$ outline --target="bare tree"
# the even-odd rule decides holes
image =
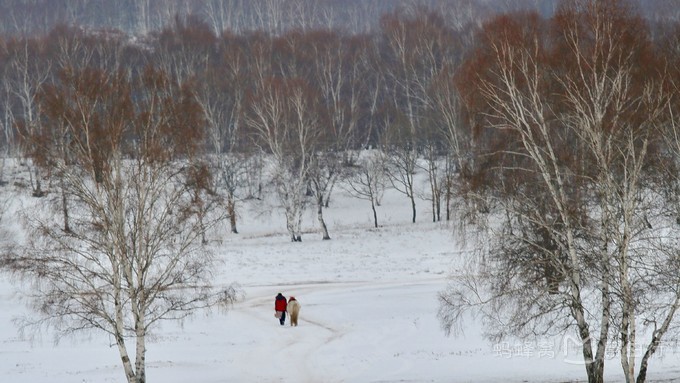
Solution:
[[[381,23],[385,37],[386,59],[381,64],[390,63],[383,68],[387,82],[391,106],[389,122],[386,123],[385,141],[383,143],[384,149],[389,155],[390,163],[388,167],[389,178],[395,189],[404,194],[410,200],[412,209],[412,222],[416,223],[415,182],[414,177],[416,172],[418,157],[418,149],[416,141],[418,136],[422,111],[426,102],[426,94],[422,92],[424,88],[424,79],[419,76],[421,68],[415,54],[412,50],[418,46],[414,41],[418,38],[411,33],[412,20],[402,14],[396,13],[382,17]]]
[[[254,10],[255,20],[256,30],[262,30],[277,36],[283,32],[284,14],[285,5],[283,1],[267,0],[260,0],[252,3]]]
[[[212,26],[214,34],[218,36],[228,30],[239,32],[243,32],[253,26],[252,15],[248,12],[249,8],[248,5],[252,1],[242,0],[208,0],[204,7],[205,16]]]
[[[455,186],[465,180],[460,176],[464,168],[464,157],[469,151],[469,137],[464,127],[465,118],[463,108],[458,91],[455,87],[455,67],[447,66],[442,70],[434,81],[431,88],[432,108],[432,123],[437,131],[433,138],[438,138],[445,143],[445,147],[448,149],[444,157],[444,166],[440,188],[442,189],[446,211],[446,221],[450,220],[452,216],[452,206],[455,202],[455,189],[465,189]]]
[[[671,95],[664,93],[648,94],[652,97],[661,97],[665,110],[660,119],[661,133],[665,155],[654,154],[657,163],[661,167],[663,183],[655,183],[655,191],[648,191],[654,200],[663,202],[644,206],[643,225],[653,226],[654,235],[648,235],[648,241],[653,243],[654,256],[649,263],[650,273],[639,273],[635,285],[634,294],[633,309],[640,311],[636,306],[643,303],[645,316],[644,322],[651,331],[651,338],[647,344],[640,347],[644,352],[641,357],[636,382],[640,383],[645,382],[651,358],[667,340],[677,339],[676,314],[680,306],[680,280],[678,276],[678,226],[680,214],[680,200],[677,192],[680,186],[677,169],[680,164],[680,121],[678,121],[678,96],[680,91],[678,80],[680,74],[677,70],[678,54],[675,48],[666,46],[663,52],[666,53],[669,66],[673,68],[668,74],[670,78],[664,78],[672,91]],[[629,325],[625,335],[635,334]],[[641,295],[644,299],[638,300]],[[630,299],[628,303],[631,310]]]
[[[200,73],[207,72],[211,59],[214,55],[217,39],[208,25],[196,18],[190,17],[184,19],[177,17],[174,24],[157,33],[154,52],[156,64],[182,82],[193,79]]]
[[[487,276],[479,281],[465,279],[442,295],[442,319],[448,328],[459,319],[462,311],[476,306],[496,324],[491,332],[499,337],[508,332],[526,335],[537,327],[543,317],[557,327],[567,325],[552,314],[561,310],[553,303],[547,283],[537,283],[544,273],[534,271],[534,265],[552,265],[561,272],[568,284],[564,291],[565,310],[570,308],[581,339],[589,382],[599,382],[602,378],[600,368],[604,361],[603,349],[593,358],[592,339],[607,342],[608,330],[602,331],[600,339],[592,337],[582,292],[584,276],[579,241],[582,229],[579,206],[566,185],[579,182],[566,172],[569,167],[558,154],[562,143],[557,138],[569,136],[551,134],[544,91],[548,80],[539,66],[542,46],[536,43],[544,30],[541,21],[534,16],[515,20],[505,17],[487,25],[488,40],[484,41],[493,64],[488,77],[480,77],[480,83],[471,84],[470,97],[475,98],[473,88],[480,89],[482,110],[497,118],[488,122],[498,137],[483,136],[490,155],[481,157],[477,165],[477,184],[482,188],[473,195],[485,199],[498,216],[507,218],[499,228],[486,228],[494,240],[490,245],[482,248],[490,253],[492,259],[484,262],[480,259],[474,272]],[[533,283],[531,299],[527,301],[513,294]],[[468,64],[474,73],[476,65],[487,57],[481,52],[479,59]],[[492,302],[498,312],[484,311],[484,302]],[[478,293],[479,299],[467,300]],[[503,323],[509,323],[511,327],[503,329]],[[526,246],[535,251],[524,252]],[[531,273],[525,272],[525,268],[533,268]],[[505,315],[512,318],[506,322]]]
[[[285,211],[287,229],[292,241],[301,241],[301,225],[302,215],[306,204],[305,197],[312,156],[315,151],[320,131],[320,117],[317,97],[304,82],[298,79],[286,80],[271,78],[264,86],[250,103],[246,121],[252,132],[256,144],[260,146],[264,153],[271,155],[274,167],[273,178],[279,200]]]
[[[478,154],[470,182],[477,197],[484,199],[494,220],[484,227],[492,237],[486,238],[485,257],[477,261],[479,280],[470,279],[442,294],[442,319],[450,326],[466,308],[477,307],[495,326],[491,332],[499,337],[509,333],[524,336],[552,331],[566,332],[572,326],[577,329],[589,382],[603,382],[606,347],[616,333],[622,367],[628,383],[636,380],[636,349],[641,337],[640,328],[651,325],[644,318],[648,315],[671,321],[675,310],[658,312],[659,299],[667,300],[669,307],[676,307],[677,289],[667,282],[671,268],[649,269],[661,257],[651,250],[674,245],[678,229],[661,229],[666,237],[661,239],[653,227],[671,227],[659,208],[665,204],[655,190],[662,175],[656,161],[665,157],[659,143],[668,97],[662,69],[642,22],[623,1],[582,1],[567,4],[547,23],[536,15],[501,17],[486,26],[478,56],[467,64],[472,81],[466,91],[468,105],[478,112],[482,129],[477,134]],[[666,330],[655,321],[650,347],[659,343]],[[585,299],[587,293],[597,293],[598,300]],[[636,381],[645,381],[642,365]]]
[[[358,140],[357,127],[362,114],[360,104],[367,88],[361,83],[366,74],[365,63],[359,59],[367,47],[362,39],[351,40],[342,38],[339,34],[323,31],[308,32],[299,48],[299,55],[310,57],[311,72],[309,76],[310,82],[317,85],[323,98],[324,115],[327,115],[323,136],[315,153],[311,164],[310,179],[313,194],[316,200],[318,221],[323,233],[323,239],[330,239],[323,216],[323,208],[328,206],[336,182],[341,175],[343,166],[351,165],[354,160],[352,156]]]
[[[60,85],[50,90],[42,103],[47,113],[43,124],[61,123],[68,128],[71,162],[59,161],[55,165],[72,200],[71,231],[61,230],[51,209],[43,209],[38,205],[25,215],[29,233],[24,251],[9,257],[8,263],[13,270],[33,281],[32,296],[39,318],[26,317],[21,326],[51,326],[61,335],[83,330],[97,330],[108,334],[115,340],[128,383],[146,382],[145,363],[147,336],[160,321],[183,319],[198,309],[231,302],[237,293],[233,285],[219,291],[211,285],[210,276],[217,263],[208,250],[201,245],[202,235],[222,217],[217,216],[209,220],[197,213],[196,187],[197,173],[189,174],[202,138],[202,115],[190,89],[180,87],[162,72],[149,68],[140,79],[126,73],[89,69],[68,74]],[[134,354],[127,344],[132,338]]]
[[[13,59],[9,65],[11,69],[6,79],[20,108],[20,112],[15,114],[15,120],[22,135],[30,135],[36,128],[40,113],[36,100],[38,90],[51,76],[51,64],[49,60],[40,60],[44,55],[46,47],[40,39],[23,39],[13,46]],[[44,191],[41,183],[42,175],[38,167],[29,162],[32,191],[33,196],[44,196]],[[35,148],[29,147],[22,147],[22,152],[29,152]],[[30,145],[27,141],[21,141]]]
[[[346,177],[346,189],[350,194],[356,198],[367,200],[371,203],[372,214],[373,214],[374,227],[378,229],[378,220],[376,207],[380,206],[383,194],[385,190],[387,181],[387,176],[385,172],[385,159],[383,154],[375,150],[369,151],[358,160],[355,168],[351,169]]]
[[[565,45],[581,65],[565,65],[565,71],[570,74],[560,82],[569,111],[567,123],[571,129],[580,133],[579,138],[592,154],[595,184],[598,191],[601,228],[599,242],[602,257],[610,261],[601,270],[604,276],[603,291],[609,286],[618,309],[612,322],[618,332],[620,359],[627,383],[636,381],[637,349],[642,342],[639,329],[645,326],[645,316],[650,309],[640,297],[645,295],[643,286],[655,278],[654,273],[644,273],[646,262],[654,257],[640,247],[642,243],[653,243],[656,234],[650,221],[659,226],[666,220],[654,213],[658,198],[645,189],[654,188],[658,168],[651,165],[664,156],[658,145],[661,127],[666,121],[666,107],[668,96],[664,79],[659,77],[663,67],[652,48],[648,32],[640,17],[632,14],[630,6],[622,1],[576,3],[572,8],[566,7],[555,17],[564,32]],[[646,378],[638,373],[637,379],[640,383]],[[672,230],[667,232],[673,237],[678,233]],[[672,294],[671,301],[677,300],[677,294]],[[594,32],[596,37],[588,37]]]
[[[413,179],[420,155],[424,154],[427,165],[422,167],[428,173],[430,188],[430,196],[433,206],[433,219],[437,220],[437,213],[441,204],[441,191],[439,185],[439,173],[440,151],[437,146],[442,140],[432,134],[437,130],[431,129],[428,134],[428,115],[433,109],[432,91],[433,83],[446,66],[453,66],[458,53],[459,41],[451,29],[447,28],[442,17],[421,7],[411,14],[406,11],[400,11],[384,17],[381,21],[386,48],[385,71],[390,89],[395,117],[390,120],[387,129],[396,131],[391,134],[392,140],[386,148],[392,153],[391,179],[399,191],[405,194],[411,201],[414,223],[416,216],[415,192]]]
[[[383,134],[381,147],[387,156],[385,169],[390,183],[393,188],[407,197],[411,203],[412,219],[412,223],[416,223],[416,195],[417,197],[415,176],[419,168],[418,163],[418,153],[415,147],[414,139],[411,131],[401,122],[389,122],[389,127]],[[394,114],[399,114],[395,110]]]
[[[88,73],[84,69],[90,67],[96,67],[107,70],[116,70],[121,66],[120,49],[121,43],[115,35],[103,41],[88,36],[79,29],[57,28],[49,37],[45,44],[52,47],[53,51],[54,67],[57,71],[57,75],[52,77],[50,82],[45,84],[37,96],[45,98],[42,104],[61,109],[64,105],[56,105],[50,101],[60,99],[54,94],[49,94],[59,87],[59,82],[69,82],[73,84],[73,73]],[[43,171],[49,176],[50,187],[53,181],[57,181],[62,207],[64,226],[66,232],[70,232],[69,217],[69,197],[59,170],[54,165],[58,163],[70,164],[71,160],[69,141],[71,136],[67,124],[62,121],[57,120],[50,124],[41,124],[32,131],[27,132],[25,143],[35,150],[29,155]],[[84,121],[94,118],[94,113],[81,116]],[[37,138],[41,142],[31,142]],[[69,88],[64,86],[61,90]],[[91,120],[85,123],[93,123]]]
[[[242,121],[247,83],[249,76],[245,51],[241,46],[239,38],[225,33],[222,38],[218,55],[206,70],[199,75],[198,82],[197,98],[205,114],[207,126],[208,161],[214,173],[214,190],[223,196],[230,221],[231,233],[238,233],[237,224],[237,203],[240,188],[244,185],[247,179],[247,164],[251,156],[252,146],[244,140]]]

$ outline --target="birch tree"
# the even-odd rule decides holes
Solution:
[[[369,151],[357,161],[356,167],[352,169],[345,178],[346,184],[345,188],[353,197],[369,201],[370,202],[374,226],[375,228],[379,227],[378,223],[377,208],[380,204],[387,184],[387,176],[385,172],[385,159],[383,154],[377,151]]]
[[[36,39],[23,39],[12,45],[12,55],[9,62],[10,70],[7,74],[6,80],[21,112],[15,113],[15,118],[21,135],[30,135],[36,128],[40,113],[36,99],[38,90],[51,76],[51,64],[49,60],[40,60],[44,55],[46,48],[43,41]],[[42,177],[39,167],[29,162],[32,191],[32,195],[40,197],[45,195],[41,181]],[[33,147],[22,147],[22,152],[33,151]]]
[[[453,217],[452,206],[458,202],[455,198],[457,190],[465,190],[458,185],[463,182],[465,177],[461,177],[465,164],[464,158],[470,150],[470,137],[464,126],[466,120],[459,92],[455,86],[456,80],[455,75],[457,67],[449,65],[444,68],[433,82],[430,93],[432,101],[432,119],[431,123],[435,129],[434,138],[443,141],[446,149],[444,168],[442,172],[441,187],[443,194],[447,222]],[[465,78],[460,80],[464,82]]]
[[[480,132],[476,132],[481,151],[476,157],[475,190],[502,224],[485,226],[492,241],[484,249],[488,257],[477,264],[482,282],[470,279],[442,294],[442,319],[448,325],[454,324],[464,310],[476,306],[491,323],[495,336],[540,334],[556,330],[565,334],[573,325],[580,339],[588,382],[603,382],[606,349],[615,338],[626,382],[644,382],[649,355],[645,356],[637,375],[636,347],[641,343],[648,317],[656,317],[647,349],[652,355],[668,328],[662,324],[672,322],[675,309],[659,311],[657,306],[677,307],[677,291],[666,276],[674,266],[649,269],[669,256],[666,249],[677,241],[677,229],[671,228],[660,208],[665,204],[657,192],[661,173],[655,164],[666,156],[659,139],[668,98],[662,67],[641,19],[623,1],[604,1],[575,1],[563,6],[554,18],[546,22],[537,16],[502,17],[486,25],[482,44],[475,59],[469,63],[473,80],[467,92],[469,105],[479,113]]]
[[[315,151],[310,174],[310,180],[317,207],[317,217],[325,239],[330,239],[323,216],[323,209],[328,206],[334,186],[341,175],[344,167],[353,164],[353,149],[358,146],[358,123],[363,114],[360,108],[362,99],[366,94],[366,88],[362,83],[367,73],[364,63],[359,59],[367,47],[363,38],[345,39],[335,33],[323,31],[308,32],[303,46],[298,49],[310,58],[312,70],[309,76],[310,82],[317,85],[321,96],[325,119],[321,127],[323,137],[320,141],[319,150]]]
[[[614,315],[611,322],[618,332],[620,361],[627,382],[635,382],[639,331],[642,324],[638,315],[644,315],[646,308],[638,302],[643,290],[638,290],[642,281],[638,275],[651,255],[639,249],[640,244],[651,240],[650,213],[654,212],[650,194],[645,188],[654,185],[655,170],[651,165],[658,157],[656,141],[659,136],[660,119],[666,102],[662,84],[654,71],[662,68],[651,50],[647,29],[639,17],[635,17],[626,3],[618,1],[576,3],[557,14],[556,21],[563,31],[564,45],[577,62],[574,66],[564,63],[567,75],[560,82],[569,116],[565,124],[578,133],[587,151],[592,153],[594,173],[593,179],[598,191],[600,228],[598,241],[602,260],[602,293],[611,295]]]
[[[446,67],[454,67],[460,52],[460,40],[438,15],[421,8],[410,14],[399,12],[385,16],[381,21],[385,44],[384,70],[387,77],[394,117],[386,128],[395,132],[388,135],[398,140],[390,142],[386,148],[391,154],[391,179],[394,186],[411,200],[414,223],[416,215],[414,174],[417,168],[427,171],[429,185],[427,199],[431,199],[433,220],[438,220],[441,205],[440,168],[442,148],[437,145],[443,141],[435,134],[436,129],[428,129],[432,122],[431,114],[435,109],[432,97],[434,82]],[[426,165],[420,166],[418,162],[418,158],[424,158]]]
[[[305,197],[310,169],[310,164],[318,143],[320,119],[318,104],[318,98],[302,80],[298,79],[287,80],[270,78],[249,103],[249,110],[246,117],[246,123],[251,130],[254,141],[264,153],[271,156],[273,165],[273,179],[279,201],[285,212],[287,230],[293,242],[301,241],[301,221],[306,204]]]
[[[422,112],[426,102],[423,86],[426,80],[419,76],[421,68],[414,50],[419,45],[414,42],[417,38],[410,29],[415,23],[404,15],[396,13],[382,17],[381,23],[385,39],[384,45],[386,58],[382,63],[387,83],[391,105],[390,114],[392,116],[386,124],[386,132],[383,137],[388,139],[383,142],[384,149],[389,155],[388,175],[393,187],[408,198],[411,202],[412,214],[412,222],[416,223],[415,182],[414,177],[416,172],[418,157],[417,137],[419,133]]]
[[[677,66],[680,59],[676,38],[678,34],[672,34],[669,41],[665,41],[660,44],[666,57],[666,64],[671,69],[664,73],[663,79],[670,90],[670,94],[658,93],[657,97],[663,97],[665,110],[661,117],[661,133],[666,155],[657,155],[656,162],[662,170],[662,183],[657,183],[658,188],[656,198],[664,202],[650,213],[645,216],[646,224],[652,225],[647,216],[667,218],[663,220],[655,220],[653,228],[655,232],[664,234],[655,236],[657,246],[654,248],[656,255],[650,263],[649,270],[655,271],[651,275],[648,273],[642,274],[641,282],[643,291],[650,297],[655,297],[650,301],[646,300],[645,322],[651,330],[651,338],[647,344],[643,344],[637,349],[642,350],[637,378],[636,382],[645,382],[650,365],[651,357],[663,347],[664,341],[674,341],[678,336],[675,316],[680,306],[680,281],[678,277],[678,249],[680,245],[677,240],[678,223],[680,222],[680,208],[678,168],[680,164],[680,106],[678,102],[680,98],[680,73]]]
[[[226,208],[230,223],[231,233],[238,233],[237,224],[237,202],[239,198],[239,192],[249,176],[246,171],[248,162],[252,159],[251,146],[245,143],[242,122],[246,91],[249,78],[246,55],[240,38],[225,33],[221,40],[218,55],[205,71],[201,72],[198,79],[197,99],[202,106],[207,124],[207,143],[209,151],[207,157],[214,174],[214,182],[213,189],[219,193],[226,202]]]
[[[42,102],[46,115],[41,124],[62,124],[68,129],[70,161],[59,161],[54,165],[61,172],[65,187],[72,199],[71,231],[61,230],[52,209],[37,205],[24,214],[29,234],[24,245],[25,251],[7,256],[10,267],[33,283],[30,295],[38,315],[24,318],[21,325],[26,329],[48,326],[60,335],[89,330],[99,331],[110,336],[118,350],[127,383],[142,383],[146,381],[146,338],[162,320],[182,320],[197,310],[231,302],[237,294],[233,285],[218,289],[211,284],[211,273],[217,265],[210,251],[201,244],[202,235],[220,219],[219,215],[210,220],[196,215],[196,173],[191,174],[200,147],[203,125],[202,116],[190,90],[175,83],[163,72],[148,68],[140,78],[122,71],[114,72],[89,68],[64,75],[62,84],[48,88]]]

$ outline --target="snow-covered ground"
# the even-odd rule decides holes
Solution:
[[[147,351],[147,381],[169,383],[284,382],[307,383],[346,382],[552,382],[583,381],[585,374],[576,354],[562,338],[525,342],[509,340],[495,345],[483,339],[481,325],[472,320],[466,322],[464,335],[448,338],[440,328],[436,315],[438,307],[437,294],[446,287],[447,278],[455,276],[465,254],[452,234],[453,229],[443,223],[432,223],[426,202],[420,202],[418,223],[410,224],[410,205],[405,196],[388,190],[379,211],[380,229],[372,229],[372,216],[368,202],[350,198],[339,190],[325,213],[332,240],[322,241],[311,210],[305,218],[308,230],[301,243],[289,243],[281,213],[264,214],[244,207],[241,213],[240,234],[225,234],[223,239],[214,243],[215,250],[224,261],[223,268],[216,275],[216,284],[240,283],[245,297],[228,312],[201,313],[182,323],[165,323],[154,334]],[[22,339],[12,321],[13,317],[26,313],[14,283],[0,274],[0,382],[88,382],[124,382],[124,377],[113,341],[98,333],[63,340],[55,345],[49,332],[33,343]],[[668,347],[652,361],[650,380],[680,383],[680,354]],[[302,305],[299,327],[280,326],[273,312],[274,295],[279,292],[295,296]],[[622,381],[618,359],[612,358],[607,367],[612,382]]]

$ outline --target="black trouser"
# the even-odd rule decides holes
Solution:
[[[282,313],[280,320],[280,324],[283,325],[284,325],[286,316],[286,311],[282,311],[281,313]]]

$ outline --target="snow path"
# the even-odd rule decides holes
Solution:
[[[258,342],[234,359],[234,367],[253,365],[249,361],[263,359],[267,361],[263,369],[243,370],[234,378],[262,382],[295,381],[305,383],[363,381],[364,374],[375,374],[371,367],[384,365],[372,358],[397,359],[395,355],[381,355],[380,350],[391,350],[393,344],[401,341],[400,327],[389,326],[389,322],[382,326],[375,323],[381,312],[391,312],[390,318],[399,317],[399,305],[412,305],[403,294],[404,290],[413,290],[412,298],[419,298],[420,292],[439,289],[446,282],[441,278],[420,281],[315,283],[294,284],[281,287],[263,286],[255,288],[249,294],[249,298],[235,306],[233,313],[242,316],[260,329],[257,335]],[[288,317],[285,326],[280,326],[273,314],[273,299],[278,289],[295,295],[302,304],[299,327],[291,327]],[[393,372],[397,373],[410,369],[409,363],[399,363]],[[287,371],[287,375],[282,377],[279,371]],[[385,375],[386,371],[376,371],[380,375]]]

